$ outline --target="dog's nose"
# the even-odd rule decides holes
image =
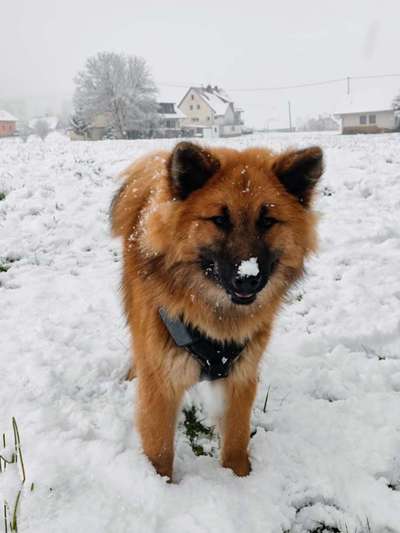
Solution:
[[[232,283],[234,290],[240,294],[253,294],[257,292],[260,288],[262,280],[261,274],[247,276],[243,276],[236,274],[232,278]]]

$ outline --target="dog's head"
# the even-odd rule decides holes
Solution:
[[[288,151],[277,155],[262,149],[249,149],[241,152],[227,149],[206,149],[188,142],[181,142],[174,148],[167,162],[166,188],[169,201],[149,221],[158,237],[156,247],[168,266],[192,294],[226,305],[245,306],[254,302],[265,303],[272,294],[285,292],[289,285],[302,274],[304,258],[315,248],[315,215],[311,209],[314,188],[323,171],[322,152],[319,147]]]

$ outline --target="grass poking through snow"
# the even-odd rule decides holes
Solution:
[[[26,480],[26,474],[21,445],[19,429],[15,417],[12,418],[13,438],[13,450],[8,458],[4,451],[7,446],[7,438],[5,433],[2,434],[1,442],[3,449],[3,453],[0,454],[0,474],[4,474],[5,472],[10,466],[15,464],[19,471],[21,481],[21,485],[15,498],[14,503],[11,508],[8,501],[4,499],[3,506],[3,513],[4,533],[18,532],[18,519],[17,521],[20,499],[24,484]]]
[[[203,424],[203,422],[199,417],[198,411],[194,405],[192,407],[183,409],[183,413],[185,418],[183,424],[184,428],[184,432],[188,439],[193,452],[198,456],[205,455],[213,455],[212,449],[209,451],[205,449],[205,444],[211,443],[214,435],[214,429]]]

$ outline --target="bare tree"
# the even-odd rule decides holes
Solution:
[[[88,59],[84,69],[78,73],[75,79],[76,87],[74,98],[74,104],[75,110],[79,110],[83,120],[90,124],[96,116],[101,114],[109,117],[110,124],[116,137],[121,138],[128,137],[130,131],[143,129],[145,125],[156,112],[157,106],[155,98],[157,91],[144,58],[113,53],[103,52]]]
[[[38,119],[35,123],[33,128],[33,132],[37,135],[43,140],[45,139],[50,132],[50,129],[48,124],[46,120],[40,119]]]

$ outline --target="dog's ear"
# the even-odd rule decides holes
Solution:
[[[188,142],[180,142],[175,147],[167,163],[168,172],[173,192],[179,199],[184,200],[194,191],[202,187],[207,181],[212,176],[219,170],[220,166],[218,159],[205,149],[195,144]]]
[[[323,153],[320,147],[314,146],[302,150],[285,152],[279,155],[272,164],[272,169],[274,173],[285,188],[287,192],[296,197],[305,207],[309,206],[312,196],[313,189],[323,172]]]

